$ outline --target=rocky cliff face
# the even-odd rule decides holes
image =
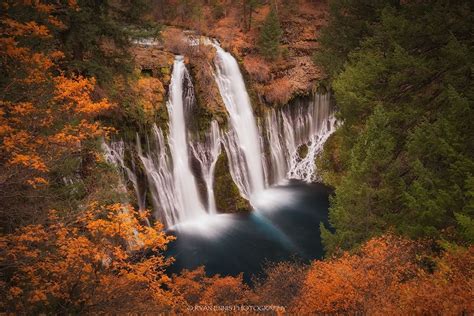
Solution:
[[[242,64],[249,75],[250,83],[257,94],[261,96],[263,102],[272,105],[279,105],[286,104],[293,96],[308,93],[322,76],[321,70],[312,62],[312,56],[317,48],[319,31],[326,22],[326,4],[321,2],[305,1],[299,1],[291,8],[279,7],[279,13],[283,35],[281,45],[281,57],[275,61],[267,61],[258,54],[257,44],[260,25],[270,10],[268,5],[258,8],[254,15],[253,25],[250,31],[245,33],[241,31],[235,33],[233,37],[223,36],[236,26],[224,21],[217,24],[217,28],[210,32],[219,38],[223,38],[223,43],[241,58]],[[238,15],[238,8],[229,13]]]
[[[312,56],[318,48],[318,38],[321,27],[326,24],[328,14],[326,1],[299,0],[297,1],[277,1],[277,8],[283,32],[281,44],[281,57],[274,61],[267,61],[259,54],[257,46],[260,26],[271,8],[269,4],[258,7],[252,14],[252,21],[250,30],[244,31],[242,24],[242,10],[240,2],[230,3],[226,6],[222,15],[216,18],[210,5],[202,4],[201,16],[196,19],[182,19],[178,17],[167,16],[160,19],[162,23],[195,30],[200,33],[218,39],[226,50],[231,51],[240,61],[248,75],[247,81],[250,89],[254,91],[259,101],[267,105],[280,105],[285,104],[294,96],[308,93],[323,76],[321,69],[312,62]]]

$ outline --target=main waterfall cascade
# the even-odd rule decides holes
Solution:
[[[190,166],[188,131],[186,127],[186,119],[193,107],[194,99],[194,90],[182,56],[177,56],[174,63],[170,86],[169,99],[167,103],[167,109],[170,116],[168,142],[169,148],[167,147],[162,130],[155,125],[153,129],[153,144],[149,145],[147,154],[144,153],[138,138],[137,142],[138,152],[147,176],[155,212],[168,228],[178,223],[202,216],[207,214],[200,197],[195,177]]]
[[[230,53],[226,52],[218,45],[214,45],[217,51],[215,64],[216,72],[215,78],[221,95],[229,115],[232,128],[225,138],[225,144],[231,166],[232,174],[243,196],[251,200],[253,195],[257,194],[265,188],[263,168],[261,161],[261,152],[259,135],[253,111],[243,78],[236,60]]]
[[[163,130],[155,124],[143,147],[137,135],[137,152],[148,181],[148,188],[153,206],[155,217],[163,222],[167,228],[211,214],[217,213],[214,191],[215,168],[223,146],[229,162],[229,171],[242,196],[252,204],[268,187],[288,179],[297,179],[309,182],[318,180],[315,164],[315,157],[321,152],[323,144],[335,129],[336,123],[329,101],[329,96],[317,94],[281,108],[268,111],[258,123],[255,118],[245,84],[237,62],[233,56],[225,51],[217,44],[208,42],[217,49],[215,60],[215,79],[229,116],[230,125],[226,131],[221,131],[217,122],[213,121],[207,134],[202,141],[195,141],[186,123],[192,116],[195,101],[193,86],[182,56],[177,56],[174,63],[167,106],[170,119],[169,124],[169,134],[165,137]],[[136,174],[124,163],[124,142],[117,142],[103,148],[109,161],[121,167],[134,186],[141,209],[144,209],[144,199],[140,194]],[[197,183],[196,176],[200,176],[205,186],[206,193],[201,194]],[[195,175],[191,167],[191,159],[199,164],[200,174]]]
[[[194,175],[191,171],[188,150],[187,130],[185,124],[185,117],[194,102],[194,92],[182,57],[178,56],[174,63],[172,77],[170,87],[169,100],[167,103],[167,107],[170,119],[169,127],[170,131],[168,139],[173,165],[173,174],[175,189],[179,204],[178,215],[189,215],[185,217],[192,217],[205,214],[205,210],[200,199]],[[185,79],[189,80],[189,87],[183,90]]]

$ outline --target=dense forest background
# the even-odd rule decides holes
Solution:
[[[469,1],[366,1],[344,0],[321,1],[117,0],[111,1],[73,0],[65,1],[2,1],[0,13],[0,226],[0,311],[10,313],[59,313],[192,312],[191,306],[265,305],[283,307],[289,313],[341,313],[394,314],[417,313],[466,314],[473,313],[474,205],[474,145],[472,5]],[[208,276],[203,268],[174,275],[165,273],[174,260],[162,254],[173,238],[165,235],[159,221],[147,226],[149,214],[135,210],[115,168],[106,163],[100,148],[101,139],[118,134],[126,137],[130,130],[146,130],[151,122],[167,120],[162,108],[154,105],[163,101],[170,70],[163,66],[159,78],[143,78],[137,67],[137,56],[131,48],[136,38],[154,37],[164,45],[163,59],[183,50],[175,40],[181,27],[216,37],[239,58],[246,73],[257,114],[265,106],[276,107],[313,88],[332,92],[342,126],[330,137],[317,164],[325,183],[334,188],[329,215],[332,228],[320,226],[327,258],[309,263],[272,263],[248,285],[241,276]],[[219,116],[219,106],[210,94],[200,102],[212,104],[205,114]],[[309,25],[310,40],[301,40],[307,33],[294,31],[299,22]],[[206,72],[190,61],[192,69],[205,82]],[[209,57],[202,51],[192,57],[198,61]]]

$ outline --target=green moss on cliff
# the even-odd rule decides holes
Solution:
[[[229,171],[227,155],[225,153],[221,153],[218,160],[216,165],[215,176],[215,185],[214,190],[217,208],[220,212],[229,213],[245,211],[250,211],[250,206],[249,202],[241,197],[239,191],[237,187],[233,181]]]
[[[297,148],[299,157],[303,158],[307,156],[308,152],[308,146],[305,144],[302,145]]]

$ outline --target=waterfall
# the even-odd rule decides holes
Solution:
[[[263,190],[265,186],[264,181],[264,175],[261,157],[260,139],[255,119],[243,78],[236,60],[230,53],[226,52],[218,45],[213,44],[217,51],[215,63],[216,72],[215,77],[220,93],[230,117],[231,128],[224,138],[224,144],[229,159],[231,175],[232,175],[243,196],[251,200],[253,195]]]
[[[263,167],[264,179],[265,186],[266,188],[270,186],[271,184],[271,177],[270,162],[267,156],[268,155],[262,154],[261,157],[261,162]],[[260,142],[260,147],[261,147],[263,152],[264,152],[268,145],[267,144],[265,136],[264,128],[264,124],[263,124],[261,119],[259,117],[258,122],[258,127]]]
[[[185,109],[191,108],[194,101],[194,91],[191,83],[189,80],[187,89],[184,89],[184,80],[189,77],[182,57],[178,55],[174,63],[170,87],[169,99],[167,103],[167,107],[170,119],[169,126],[170,132],[168,140],[173,164],[173,174],[176,193],[181,203],[180,215],[184,218],[202,215],[206,213],[204,208],[200,200],[195,178],[191,170],[188,152],[187,130],[185,124]]]
[[[329,95],[323,95],[315,94],[311,99],[298,102],[278,110],[273,109],[266,114],[265,121],[266,138],[269,145],[271,171],[273,176],[273,183],[277,183],[285,179],[297,179],[309,182],[313,182],[319,179],[316,170],[315,159],[322,150],[324,143],[336,128],[336,121],[331,108]],[[300,153],[306,147],[306,154]]]
[[[253,195],[260,192],[269,185],[278,183],[286,179],[297,179],[309,182],[318,180],[315,163],[315,159],[322,149],[324,143],[335,129],[336,121],[331,108],[329,95],[314,94],[311,98],[306,98],[292,105],[288,105],[281,109],[268,111],[263,120],[257,127],[247,91],[237,62],[230,53],[225,52],[217,43],[213,44],[217,51],[215,63],[216,72],[215,77],[220,93],[230,117],[231,127],[223,137],[223,143],[228,157],[230,172],[243,197],[251,200]],[[268,153],[263,156],[262,151]]]
[[[209,43],[217,49],[215,61],[215,80],[228,113],[230,125],[226,132],[221,131],[217,122],[212,120],[210,129],[203,139],[199,141],[193,140],[187,124],[192,121],[196,103],[192,81],[181,56],[177,56],[174,63],[166,106],[169,114],[169,131],[166,136],[162,129],[154,125],[144,145],[137,134],[136,150],[148,182],[148,187],[155,216],[168,228],[204,215],[217,213],[214,191],[214,171],[223,146],[228,159],[229,171],[242,196],[252,202],[268,187],[287,179],[297,179],[309,182],[319,180],[314,160],[322,149],[324,143],[337,126],[330,104],[328,95],[314,95],[310,98],[302,99],[278,109],[269,110],[263,117],[256,121],[242,75],[236,60],[215,43]],[[104,150],[108,161],[120,167],[134,187],[140,209],[145,209],[145,199],[140,193],[133,158],[131,162],[131,168],[124,163],[124,142],[116,142],[109,145],[104,144]],[[198,187],[198,182],[191,166],[196,166],[198,173],[203,182],[202,193]],[[206,198],[204,205],[200,193]]]
[[[182,56],[177,56],[174,63],[167,106],[170,119],[169,125],[168,148],[162,130],[155,125],[152,137],[154,141],[149,147],[148,153],[144,154],[139,141],[136,142],[140,158],[146,171],[156,215],[169,227],[181,222],[207,214],[201,201],[195,177],[190,167],[189,144],[187,135],[186,120],[192,110],[194,102],[194,90]]]
[[[219,127],[217,121],[212,121],[209,133],[204,140],[204,142],[191,143],[191,147],[194,155],[199,162],[203,179],[206,185],[208,205],[208,210],[210,214],[214,214],[217,212],[214,194],[214,172],[217,161],[221,151],[221,139]]]
[[[153,141],[148,146],[147,154],[144,154],[139,137],[137,137],[137,149],[138,155],[141,161],[147,177],[154,210],[154,215],[167,227],[171,226],[179,221],[179,210],[182,208],[174,187],[175,187],[172,169],[172,165],[168,149],[166,145],[165,138],[161,129],[154,124],[151,137]]]
[[[238,188],[240,192],[241,196],[249,200],[251,194],[249,180],[249,170],[246,163],[244,153],[240,149],[236,132],[231,128],[226,134],[225,132],[223,139],[223,143],[227,156],[229,164],[229,171],[234,182]]]
[[[135,172],[132,169],[128,168],[125,162],[125,144],[121,139],[120,141],[116,141],[109,144],[102,142],[102,147],[106,161],[120,168],[122,172],[122,176],[121,183],[123,191],[126,192],[126,188],[125,183],[126,183],[125,176],[126,175],[128,180],[132,183],[135,193],[140,211],[144,210],[145,206],[144,197],[140,193],[137,176]],[[134,170],[134,163],[132,159],[132,167]]]
[[[124,158],[125,150],[124,142],[121,140],[108,144],[103,140],[101,145],[106,161],[122,170],[119,186],[119,192],[127,194],[126,182],[124,172],[127,176],[128,180],[132,182],[137,197],[137,201],[139,205],[139,212],[144,211],[144,202],[140,194],[137,177],[135,173],[126,166]],[[127,240],[127,245],[129,249],[133,248],[135,245],[144,243],[139,236],[138,232],[135,228]],[[129,209],[125,205],[120,212],[122,212],[129,215]],[[128,197],[121,202],[128,204],[129,202]],[[147,225],[151,227],[150,222],[147,218],[146,221]]]
[[[284,149],[286,144],[285,142],[282,143],[280,139],[281,135],[280,127],[282,126],[282,120],[280,115],[277,116],[277,112],[273,109],[265,116],[265,121],[267,133],[268,141],[270,152],[270,159],[269,167],[272,167],[271,172],[273,179],[281,180],[285,177],[288,169],[288,164],[285,158],[285,153]]]

